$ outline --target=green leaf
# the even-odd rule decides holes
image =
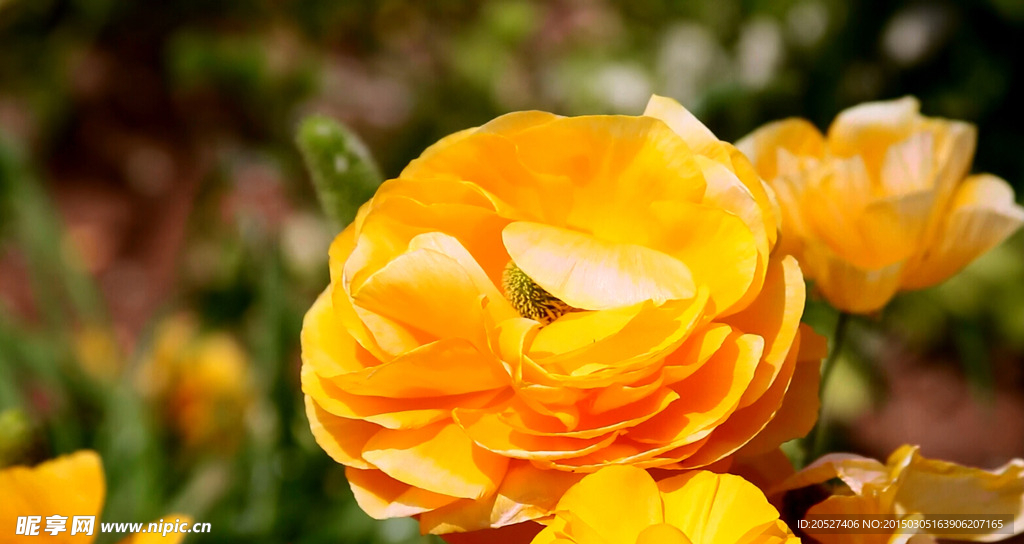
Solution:
[[[297,143],[312,177],[320,202],[326,214],[343,227],[352,221],[360,205],[371,197],[383,180],[382,176],[365,145],[355,134],[342,124],[322,116],[314,116],[304,119],[298,130]]]

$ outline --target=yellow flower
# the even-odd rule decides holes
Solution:
[[[302,381],[312,433],[326,452],[343,465],[358,503],[374,518],[418,515],[423,531],[445,533],[503,526],[548,515],[563,492],[584,474],[611,464],[686,469],[717,463],[740,449],[764,452],[808,431],[815,419],[820,340],[800,325],[805,286],[795,259],[772,253],[777,231],[776,215],[763,184],[738,150],[716,138],[678,103],[655,96],[644,116],[594,116],[567,118],[539,112],[513,113],[441,140],[381,188],[330,248],[331,282],[306,315],[302,333]],[[784,395],[800,404],[783,405]]]
[[[1024,530],[1019,520],[1024,519],[1024,460],[1016,459],[993,471],[967,467],[948,462],[923,458],[916,446],[905,445],[894,452],[885,464],[872,459],[850,454],[828,454],[781,484],[772,494],[808,487],[838,478],[841,482],[830,497],[810,508],[803,517],[837,519],[854,515],[889,515],[905,519],[914,519],[923,516],[949,516],[965,519],[973,515],[995,515],[1012,516],[1016,535]],[[934,535],[946,539],[983,542],[997,541],[1011,536],[1006,530],[976,531],[972,534],[909,529],[877,534],[813,534],[824,544],[870,544],[903,543],[912,537],[917,544],[934,543]]]
[[[228,334],[221,332],[200,334],[195,323],[188,316],[178,315],[160,324],[155,332],[154,347],[141,369],[138,378],[140,388],[160,406],[175,432],[190,446],[216,446],[230,448],[238,440],[245,425],[244,420],[252,395],[247,355],[241,346]]]
[[[16,466],[0,470],[0,527],[5,532],[3,542],[25,542],[58,544],[67,542],[88,544],[96,539],[101,529],[99,518],[104,503],[106,488],[101,459],[94,451],[82,450],[32,467]],[[184,538],[184,533],[169,533],[164,538],[160,533],[131,535],[120,544],[141,544],[145,542],[176,544]],[[38,534],[14,536],[19,517],[40,516]],[[94,516],[92,535],[81,533],[71,535],[72,524],[75,516]],[[62,531],[54,533],[46,532],[48,516],[60,516],[66,518]],[[192,519],[179,514],[172,514],[164,519],[177,519],[190,524]]]
[[[532,542],[538,544],[767,544],[799,543],[759,489],[739,476],[701,471],[693,471],[656,482],[646,471],[633,467],[606,467],[587,476],[567,491],[557,505],[554,519]]]
[[[806,120],[792,119],[767,124],[736,144],[751,159],[760,175],[774,188],[783,214],[782,250],[795,254],[809,279],[813,280],[830,303],[843,311],[866,314],[881,308],[900,290],[919,289],[940,283],[1013,233],[1024,221],[1024,209],[1015,204],[1012,188],[1003,180],[990,174],[968,175],[976,143],[976,129],[968,123],[921,116],[917,99],[907,97],[897,100],[863,104],[844,111],[836,118],[825,137]]]

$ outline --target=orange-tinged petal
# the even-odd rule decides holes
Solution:
[[[682,530],[694,544],[731,543],[748,542],[761,533],[775,526],[780,514],[768,502],[763,493],[752,484],[735,475],[727,474],[717,474],[705,471],[695,471],[663,480],[657,484],[662,494],[665,522]]]
[[[568,211],[562,203],[569,201],[572,193],[571,182],[563,177],[554,173],[533,169],[524,165],[519,147],[508,136],[515,136],[524,131],[518,131],[505,135],[479,130],[472,134],[435,153],[428,153],[411,162],[401,174],[401,179],[444,180],[455,180],[472,182],[518,211],[527,217],[559,224],[563,223]]]
[[[774,258],[768,263],[764,285],[758,296],[744,311],[729,317],[725,322],[739,331],[761,336],[765,340],[764,364],[758,366],[751,384],[744,393],[741,406],[747,406],[762,395],[778,377],[782,366],[794,343],[804,309],[806,290],[800,268],[795,259],[788,256],[780,259]]]
[[[641,305],[638,312],[614,334],[604,338],[592,338],[590,343],[565,352],[549,355],[530,346],[528,355],[544,368],[532,374],[526,371],[535,370],[526,360],[524,372],[537,383],[556,385],[573,385],[581,387],[603,387],[615,383],[631,383],[657,369],[651,363],[656,359],[666,355],[687,338],[702,322],[707,304],[708,290],[702,289],[692,301],[675,301],[658,306],[648,302]],[[548,334],[542,329],[535,338],[534,345],[542,340],[541,349],[573,347],[576,342],[569,337],[577,331],[570,325],[566,331],[560,327]],[[614,320],[622,315],[608,317]],[[596,325],[593,332],[600,332]]]
[[[631,466],[611,466],[587,476],[567,491],[558,503],[557,510],[570,512],[577,519],[601,534],[610,542],[617,543],[635,542],[638,535],[649,526],[661,523],[664,519],[658,486],[646,471]],[[615,497],[629,500],[609,500]]]
[[[558,501],[570,487],[581,479],[583,475],[560,471],[544,471],[525,461],[513,460],[496,493],[487,499],[481,500],[462,499],[444,507],[420,515],[420,525],[422,533],[441,534],[452,532],[474,531],[489,527],[503,527],[545,517],[553,513]]]
[[[336,461],[345,465],[363,469],[371,469],[371,465],[362,459],[361,452],[366,443],[382,427],[362,420],[337,417],[320,408],[308,394],[305,398],[306,412],[312,433],[318,444],[323,449]]]
[[[477,499],[485,497],[493,493],[504,476],[509,458],[494,454],[476,445],[461,428],[453,423],[440,422],[433,425],[413,430],[382,430],[369,440],[362,452],[363,458],[391,477],[422,489],[455,497]]]
[[[372,353],[360,346],[341,324],[335,313],[329,286],[325,291],[320,294],[305,316],[301,333],[301,342],[304,347],[302,353],[303,365],[309,365],[319,376],[328,377],[359,371],[379,363]]]
[[[426,397],[402,399],[358,395],[344,390],[336,386],[329,380],[323,379],[305,367],[300,375],[303,392],[313,398],[323,410],[340,417],[352,419],[362,419],[390,429],[411,428],[419,428],[440,421],[450,420],[451,410],[456,407],[480,407],[497,401],[503,394],[503,390],[494,390],[458,395],[449,395],[437,398]]]
[[[502,231],[505,246],[516,265],[528,276],[550,293],[572,307],[591,310],[599,310],[623,307],[649,300],[659,304],[669,300],[684,300],[692,298],[696,291],[691,273],[682,262],[658,251],[640,245],[609,243],[585,234],[549,225],[526,222],[513,222]]]
[[[18,516],[42,516],[39,535],[24,538],[42,542],[91,542],[96,536],[76,535],[72,538],[69,531],[52,536],[44,531],[46,524],[45,517],[59,515],[67,518],[68,530],[73,516],[98,516],[101,512],[105,496],[105,483],[101,460],[94,451],[82,450],[32,467],[16,466],[0,470],[0,521],[7,535],[13,535]],[[95,535],[100,527],[97,521]]]
[[[615,439],[616,434],[612,432],[602,432],[593,437],[543,436],[520,431],[503,422],[497,415],[479,411],[463,410],[456,410],[455,415],[456,420],[473,440],[488,450],[508,457],[533,460],[562,459],[582,456],[605,447]]]
[[[827,354],[827,340],[805,324],[801,324],[799,337],[794,343],[794,349],[799,346],[795,370],[781,406],[767,426],[740,451],[743,455],[755,455],[767,452],[787,441],[806,436],[816,423],[819,410],[820,371],[821,361]]]
[[[328,378],[332,384],[347,391],[358,391],[361,395],[404,398],[437,397],[497,389],[511,385],[511,380],[501,363],[491,353],[483,353],[468,341],[457,337],[438,341],[419,347],[383,364],[356,372]],[[417,376],[417,380],[409,380],[408,376]]]
[[[672,386],[680,397],[658,415],[631,430],[629,436],[634,440],[647,443],[684,445],[705,437],[721,421],[736,408],[745,389],[749,383],[760,360],[764,344],[762,337],[734,333],[708,361],[691,376]]]
[[[767,391],[753,403],[735,411],[731,417],[715,428],[707,440],[698,451],[680,463],[683,468],[692,468],[706,466],[716,462],[733,453],[751,440],[764,429],[778,411],[795,370],[797,354],[797,350],[791,350],[779,374]]]
[[[375,519],[412,516],[439,508],[458,500],[456,497],[435,493],[399,481],[378,470],[365,470],[349,467],[346,470],[346,476],[356,501],[362,510]]]
[[[430,249],[417,249],[397,257],[367,279],[353,295],[355,304],[365,309],[400,322],[438,338],[467,338],[483,346],[485,330],[482,321],[482,311],[479,300],[482,295],[476,288],[470,275],[451,257]],[[398,299],[403,304],[393,304]]]

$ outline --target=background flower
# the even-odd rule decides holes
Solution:
[[[4,540],[13,538],[12,542],[74,543],[92,543],[101,534],[100,517],[106,493],[106,487],[101,460],[95,452],[84,450],[42,463],[34,467],[15,466],[0,470],[0,487],[4,490],[0,497],[0,522],[7,533]],[[133,534],[122,540],[120,544],[135,544],[163,542],[169,544],[176,544],[184,539],[185,533],[170,532],[165,535],[159,533]],[[38,534],[14,536],[18,516],[41,516]],[[71,534],[72,520],[77,516],[94,516],[92,534]],[[54,533],[46,532],[47,525],[46,518],[54,515],[66,518],[65,530]],[[162,519],[179,520],[190,525],[191,518],[178,514],[171,514]]]
[[[771,123],[755,131],[737,144],[752,160],[760,175],[774,187],[783,213],[783,237],[787,251],[795,255],[829,302],[843,311],[869,313],[883,307],[898,290],[929,287],[944,280],[1011,235],[1024,221],[1024,209],[1015,203],[1012,189],[1005,181],[988,173],[966,177],[975,151],[976,129],[970,124],[920,116],[918,100],[908,97],[899,100],[863,104],[844,111],[834,120],[825,138],[808,121],[793,119]]]

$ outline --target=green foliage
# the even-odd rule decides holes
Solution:
[[[304,120],[299,127],[296,140],[316,188],[319,199],[325,213],[341,226],[347,225],[355,216],[359,206],[373,195],[383,179],[367,148],[351,130],[336,121],[320,116],[313,116]]]

